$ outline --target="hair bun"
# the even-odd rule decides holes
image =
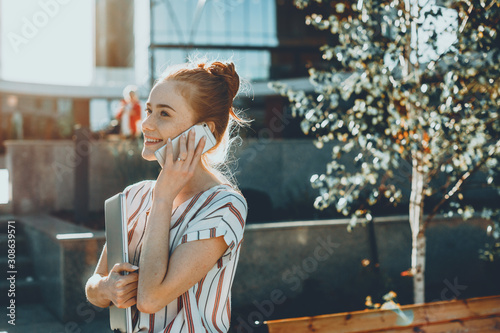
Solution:
[[[238,92],[240,83],[239,76],[236,72],[234,63],[230,62],[226,64],[218,61],[211,63],[206,69],[209,72],[214,75],[222,77],[226,82],[228,89],[229,97],[233,100]]]

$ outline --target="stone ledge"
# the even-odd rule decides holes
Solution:
[[[39,214],[37,215],[26,215],[20,216],[19,220],[25,225],[31,227],[56,240],[65,241],[67,240],[76,241],[84,239],[105,239],[105,232],[93,230],[82,226],[71,223],[47,214]],[[69,237],[65,238],[64,235],[76,235],[70,239]],[[78,237],[79,233],[81,237]]]
[[[245,230],[285,229],[292,228],[313,227],[336,226],[347,226],[350,222],[350,218],[343,218],[339,219],[306,220],[302,221],[285,221],[275,222],[255,223],[245,225]],[[382,216],[373,218],[373,222],[377,224],[388,223],[409,223],[409,215],[395,215],[393,216]],[[444,215],[440,214],[434,217],[430,223],[430,227],[438,223],[450,225],[456,225],[464,222],[463,218],[459,216],[448,217]],[[469,222],[477,223],[486,229],[489,222],[476,213],[469,220]],[[359,218],[356,225],[360,226],[367,220],[363,218]],[[424,221],[427,216],[428,215],[424,215]]]
[[[47,308],[62,322],[75,321],[77,322],[83,320],[86,314],[93,306],[86,300],[85,291],[85,284],[94,271],[105,241],[105,231],[96,231],[64,221],[49,215],[35,215],[19,216],[15,218],[23,225],[28,239],[36,277],[41,286],[42,299]]]
[[[34,146],[70,146],[74,145],[74,141],[70,140],[7,140],[3,142],[5,146],[27,146],[25,145]]]

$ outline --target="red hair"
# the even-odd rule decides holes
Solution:
[[[232,183],[236,188],[234,178],[226,165],[230,146],[239,136],[230,138],[237,127],[247,126],[251,121],[240,117],[232,104],[240,88],[240,80],[233,63],[229,62],[224,63],[219,61],[209,62],[199,62],[191,61],[183,65],[168,67],[159,81],[173,81],[179,84],[180,92],[191,107],[195,114],[195,123],[206,122],[213,122],[215,126],[213,133],[217,144],[201,157],[204,167],[219,176],[220,180]]]

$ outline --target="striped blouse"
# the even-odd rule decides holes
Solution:
[[[228,184],[220,184],[195,195],[176,208],[172,213],[169,246],[171,254],[182,243],[222,236],[228,246],[227,250],[205,277],[176,299],[161,310],[154,314],[140,313],[134,304],[132,311],[134,332],[148,332],[152,333],[161,332],[196,332],[227,332],[230,324],[231,310],[231,289],[238,261],[247,213],[247,204],[245,198]],[[129,262],[138,266],[147,218],[152,202],[152,190],[156,182],[147,180],[137,183],[127,187],[124,191],[126,196],[127,208],[129,249]]]

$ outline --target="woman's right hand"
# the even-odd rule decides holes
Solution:
[[[109,300],[118,308],[127,308],[136,304],[137,300],[138,270],[139,268],[129,263],[123,263],[119,264],[115,264],[106,278],[105,284]],[[130,272],[126,275],[122,275],[121,272]]]

